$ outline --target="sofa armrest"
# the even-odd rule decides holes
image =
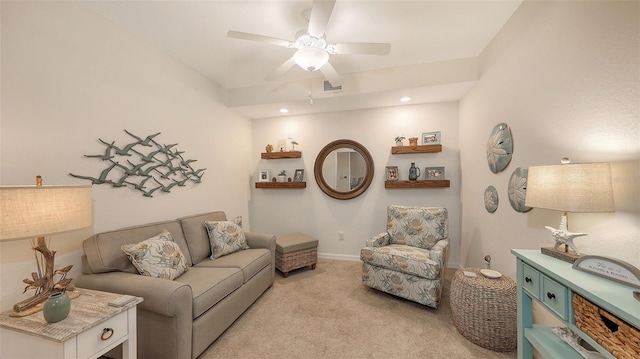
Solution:
[[[189,319],[189,323],[192,319],[192,292],[191,287],[185,284],[174,281],[123,272],[111,272],[106,273],[87,275],[81,275],[76,281],[76,286],[83,288],[91,289],[136,296],[144,298],[144,301],[138,305],[138,308],[166,316],[183,316]]]
[[[371,238],[366,241],[366,247],[380,247],[389,245],[390,241],[390,237],[388,233],[384,232],[377,235]]]
[[[268,249],[271,253],[272,279],[272,283],[275,279],[275,266],[276,244],[276,239],[275,235],[268,234],[255,232],[245,232],[245,237],[250,248],[263,248]]]
[[[429,250],[430,258],[440,264],[443,268],[446,264],[449,248],[449,238],[438,241],[433,247]]]
[[[263,248],[268,249],[273,252],[275,252],[276,244],[276,239],[274,235],[262,233],[254,232],[244,232],[249,247],[254,248]]]

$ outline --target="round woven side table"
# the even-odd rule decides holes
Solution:
[[[478,268],[468,268],[463,271],[476,273],[476,278],[466,277],[461,269],[457,271],[452,280],[450,292],[450,304],[454,323],[459,333],[475,344],[491,350],[503,352],[515,350],[517,345],[517,290],[515,281],[510,278],[504,276],[494,279],[483,276]]]

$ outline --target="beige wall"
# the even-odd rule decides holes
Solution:
[[[268,169],[272,176],[283,168],[291,175],[296,168],[304,168],[307,188],[303,190],[279,190],[251,189],[251,212],[252,226],[255,230],[277,233],[301,231],[319,239],[319,255],[327,257],[359,260],[359,253],[366,239],[386,230],[386,207],[390,204],[432,206],[440,206],[449,208],[451,246],[450,265],[457,267],[460,235],[460,204],[459,191],[461,178],[460,174],[458,130],[458,102],[402,106],[376,109],[253,120],[253,166],[252,181],[256,178],[259,170]],[[367,191],[358,198],[350,200],[336,200],[324,194],[317,185],[314,176],[314,165],[317,155],[324,146],[337,139],[352,139],[364,145],[372,155],[375,167],[374,179]],[[446,178],[451,180],[451,187],[444,189],[384,189],[385,165],[398,165],[400,179],[408,179],[408,170],[412,161],[424,171],[424,167],[444,166]],[[441,153],[428,154],[390,155],[395,136],[420,137],[422,132],[441,131],[443,148]],[[295,148],[302,151],[302,159],[270,160],[260,160],[260,154],[268,143],[276,145],[278,139],[292,137],[299,143]],[[338,240],[339,231],[344,231],[344,240]]]
[[[463,203],[460,263],[471,266],[483,266],[483,254],[492,254],[492,267],[515,277],[515,258],[508,252],[512,248],[528,248],[535,249],[554,244],[544,225],[558,227],[561,212],[537,209],[524,214],[515,212],[508,203],[507,182],[515,168],[536,165],[558,164],[562,156],[569,156],[574,163],[604,161],[611,162],[616,209],[615,213],[593,214],[569,214],[570,231],[590,233],[575,240],[576,245],[586,253],[612,256],[640,266],[640,195],[639,32],[639,2],[551,2],[525,1],[486,49],[480,58],[480,81],[460,103],[460,129],[462,181],[461,199]],[[505,171],[495,175],[489,171],[485,155],[486,142],[493,126],[503,121],[511,127],[514,144],[513,159]],[[500,205],[492,215],[483,208],[483,192],[489,184],[498,188]]]
[[[94,231],[101,231],[212,210],[225,210],[231,216],[248,215],[249,178],[251,167],[251,129],[249,120],[238,116],[223,105],[223,92],[220,87],[102,17],[79,2],[2,2],[1,45],[2,100],[0,136],[0,184],[5,185],[35,184],[35,175],[42,175],[46,184],[89,184],[85,181],[70,177],[68,173],[96,175],[106,166],[98,160],[86,158],[82,155],[105,152],[98,138],[125,144],[131,139],[123,129],[142,136],[162,132],[157,138],[166,144],[175,143],[188,159],[196,159],[195,168],[207,168],[201,184],[172,190],[170,194],[159,193],[152,198],[146,198],[130,189],[115,189],[106,185],[93,186],[94,228],[53,237],[51,246],[59,251],[57,257],[58,267],[74,263],[72,277],[78,277],[80,269],[81,241]],[[22,282],[35,267],[28,241],[0,243],[0,286],[2,290],[0,310],[8,309],[26,286]]]

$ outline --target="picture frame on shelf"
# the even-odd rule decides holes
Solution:
[[[294,182],[303,182],[304,170],[305,169],[296,169],[294,173],[293,183]]]
[[[444,180],[445,178],[445,167],[425,167],[425,179],[430,180]]]
[[[287,152],[287,140],[285,139],[279,139],[278,138],[277,143],[276,151],[283,152]]]
[[[422,145],[432,145],[441,144],[441,133],[440,131],[437,131],[433,132],[428,132],[422,133]]]
[[[398,172],[398,166],[386,166],[385,169],[385,175],[386,180],[390,181],[399,179]]]
[[[269,175],[269,171],[265,169],[260,169],[258,175],[258,182],[269,182],[270,180]]]

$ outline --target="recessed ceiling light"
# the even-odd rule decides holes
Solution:
[[[411,100],[411,98],[407,96],[400,98],[400,101],[403,102],[407,102]]]
[[[278,111],[281,113],[288,113],[288,109],[284,108],[282,108]]]

